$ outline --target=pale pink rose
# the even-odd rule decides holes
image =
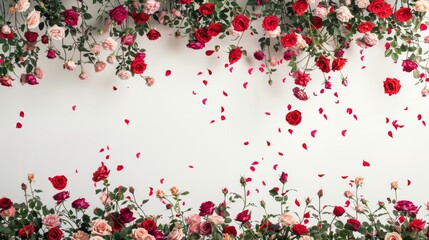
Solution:
[[[110,64],[115,64],[116,60],[116,57],[113,55],[109,55],[106,59],[106,61]]]
[[[362,186],[363,184],[363,179],[365,178],[361,177],[355,177],[355,182],[356,186]]]
[[[426,36],[424,39],[425,44],[426,43],[429,43],[429,36]]]
[[[301,236],[298,240],[313,240],[314,238],[310,236],[306,235]]]
[[[394,190],[398,189],[399,186],[398,181],[395,181],[391,182],[390,186],[391,184],[391,189],[396,189]]]
[[[102,194],[101,192],[100,198],[101,202],[105,205],[110,205],[111,202],[110,195],[109,195],[104,192]]]
[[[10,34],[11,32],[11,28],[7,25],[3,25],[1,29],[1,32],[4,34]]]
[[[370,5],[370,1],[368,0],[355,0],[355,4],[359,7],[358,8],[364,9],[366,8]]]
[[[368,48],[369,46],[364,42],[363,41],[361,38],[357,38],[359,39],[356,39],[356,44],[360,47],[364,49]]]
[[[425,97],[429,95],[429,89],[425,88],[423,89],[422,89],[421,93],[422,97]]]
[[[144,12],[148,14],[152,14],[159,10],[160,6],[160,2],[153,0],[147,0],[144,6]]]
[[[144,236],[148,234],[148,231],[146,229],[142,228],[138,228],[136,229],[132,229],[131,237],[136,240],[142,240]]]
[[[153,77],[146,77],[146,80],[145,78],[147,86],[150,87],[154,85],[155,81]]]
[[[40,21],[40,11],[33,10],[28,16],[26,20],[27,27],[30,29],[36,28],[39,25]]]
[[[362,39],[364,43],[370,47],[377,45],[379,41],[377,35],[373,33],[366,33]]]
[[[353,16],[347,6],[340,6],[336,11],[336,16],[339,21],[344,22],[348,22]]]
[[[285,213],[279,216],[279,223],[286,227],[291,225],[295,223],[296,222],[292,214],[286,213]]]
[[[169,234],[167,237],[168,240],[180,240],[186,235],[184,235],[182,230],[180,226],[180,224],[176,223],[175,227],[173,229]]]
[[[100,219],[96,219],[91,222],[91,228],[90,228],[92,232],[90,233],[95,234],[102,236],[110,235],[112,228],[111,227],[106,220]]]
[[[320,6],[319,6],[315,8],[312,13],[313,13],[313,16],[316,16],[322,18],[320,19],[325,19],[327,17],[328,13],[328,9],[324,7]]]
[[[182,16],[181,12],[176,9],[177,8],[172,8],[171,10],[171,14],[176,17],[181,17]]]
[[[207,236],[211,234],[212,232],[212,225],[210,223],[206,222],[202,222],[200,225],[200,229],[199,234],[204,235],[202,236]]]
[[[159,23],[163,24],[164,20],[164,18],[167,14],[167,11],[162,11],[157,14],[157,15]]]
[[[18,1],[15,6],[16,11],[21,12],[25,12],[30,6],[30,4],[28,0],[18,0]]]
[[[296,33],[297,39],[297,41],[295,47],[299,48],[297,49],[302,49],[308,46],[307,42],[303,39],[302,35],[298,33]]]
[[[210,215],[208,218],[208,222],[213,224],[215,225],[219,225],[224,223],[225,221],[225,220],[222,216],[214,215]]]
[[[351,0],[344,0],[344,5],[347,6],[351,5]]]
[[[273,55],[270,59],[269,63],[271,67],[277,66],[278,63],[276,58],[275,58]]]
[[[29,42],[25,43],[24,48],[25,51],[30,52],[28,51],[33,51],[35,48],[35,43],[27,43]]]
[[[93,236],[88,240],[103,240],[105,239],[99,236]]]
[[[95,44],[91,47],[90,52],[96,55],[100,53],[100,45],[96,44]]]
[[[8,209],[4,210],[0,212],[0,216],[3,218],[8,217],[13,217],[15,215],[16,211],[16,209],[12,206]]]
[[[102,43],[102,45],[103,49],[113,51],[115,50],[118,44],[113,38],[109,37],[105,39]]]
[[[131,73],[128,71],[124,70],[120,70],[117,75],[121,80],[127,80],[131,77]]]
[[[149,234],[144,235],[141,239],[142,240],[155,240],[157,239],[153,236]]]
[[[106,18],[104,24],[105,30],[108,32],[110,32],[112,23],[112,20],[110,18]]]
[[[70,60],[66,61],[63,65],[64,69],[65,67],[66,69],[71,71],[76,69],[76,65],[74,61]]]
[[[415,11],[421,12],[425,12],[429,10],[429,2],[425,0],[418,0],[414,2],[414,6],[413,7]]]
[[[185,219],[185,223],[189,225],[197,223],[200,224],[201,222],[201,218],[199,214],[194,214],[187,216]]]
[[[95,72],[100,72],[104,70],[106,66],[106,63],[103,61],[99,61],[94,64],[94,68]]]
[[[306,0],[307,2],[307,3],[311,4],[317,2],[314,0]]]
[[[364,211],[364,209],[362,205],[357,205],[359,206],[356,206],[355,210],[359,213],[363,213]]]
[[[241,35],[242,33],[235,30],[234,29],[232,26],[228,28],[227,29],[227,33],[228,31],[229,35],[237,37]]]
[[[88,78],[88,74],[84,72],[82,72],[79,74],[79,78],[82,80],[86,80]]]
[[[71,240],[89,240],[89,235],[86,233],[80,230],[78,231],[72,235]]]
[[[398,233],[394,232],[390,233],[387,233],[385,236],[384,240],[402,240],[402,238]]]
[[[276,26],[278,27],[274,30],[272,31],[265,31],[265,36],[269,37],[270,38],[275,38],[279,36],[280,36],[281,31],[280,26]]]
[[[40,79],[43,79],[44,75],[44,74],[43,70],[39,67],[36,67],[34,72],[36,77]]]
[[[49,229],[56,227],[58,227],[60,224],[60,217],[56,214],[48,214],[43,218],[42,222],[45,227]]]
[[[57,40],[61,40],[65,37],[65,33],[64,28],[60,27],[56,25],[55,25],[48,29],[48,34],[52,39]]]
[[[351,198],[353,195],[353,193],[352,192],[347,190],[347,191],[344,192],[344,196],[347,198]]]
[[[199,233],[200,229],[200,223],[193,223],[189,225],[188,228],[188,233],[191,234],[195,233]]]

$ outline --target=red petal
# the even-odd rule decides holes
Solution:
[[[305,150],[308,150],[307,147],[306,143],[303,143],[302,146]]]
[[[24,118],[24,112],[22,111],[20,111],[19,116],[22,118]]]
[[[274,170],[277,170],[278,164],[274,164],[273,167]]]
[[[265,115],[271,115],[271,113],[267,112],[265,112]]]
[[[166,70],[165,75],[167,77],[171,75],[171,70]]]
[[[299,207],[300,207],[300,203],[296,198],[295,200],[295,205]]]
[[[407,111],[408,109],[408,107],[406,107],[405,106],[404,111]]]
[[[164,178],[161,178],[160,181],[161,184],[163,184],[164,180]]]
[[[117,167],[117,171],[119,171],[123,170],[124,166],[123,168],[123,165],[118,165]]]
[[[247,89],[248,82],[244,82],[243,84],[243,88]]]
[[[192,94],[194,95],[198,94],[194,91],[192,91]]]
[[[136,158],[140,158],[140,154],[142,153],[139,152],[137,153],[136,154]]]
[[[426,24],[422,23],[421,23],[420,27],[420,31],[424,31],[428,29],[426,28],[428,28]]]
[[[203,83],[206,87],[208,83],[208,81],[207,80],[203,80]]]
[[[192,165],[187,166],[192,169],[193,168],[195,167]]]
[[[323,108],[319,108],[318,112],[319,110],[319,114],[322,114],[323,112]]]
[[[386,117],[386,124],[389,123],[390,120],[388,120],[390,119]]]
[[[426,125],[426,123],[423,119],[422,123],[425,127]]]
[[[150,189],[149,196],[152,196],[153,194],[153,188],[151,187],[148,188]]]
[[[265,181],[262,181],[262,185],[265,186],[266,186],[266,185]]]
[[[281,133],[282,132],[280,127],[279,129],[278,127],[278,132]]]
[[[255,167],[254,166],[250,166],[250,169],[253,173],[255,171]]]
[[[259,67],[259,70],[262,74],[264,72],[264,68],[263,67]]]
[[[215,120],[211,120],[210,123],[211,124],[215,122]]]
[[[393,138],[393,135],[391,131],[388,131],[388,136],[392,138]]]
[[[305,213],[303,217],[306,218],[310,218],[310,211],[309,211]]]
[[[278,152],[279,157],[280,156],[281,156],[285,155],[281,152]]]
[[[407,182],[407,186],[408,186],[412,183],[411,182],[408,178]]]
[[[288,131],[292,136],[293,130],[292,129],[288,129]]]
[[[251,182],[252,180],[252,178],[248,177],[250,178],[246,178],[246,182]]]
[[[115,86],[113,86],[113,90],[116,91],[117,89],[117,87]]]
[[[260,163],[258,161],[254,161],[251,165],[258,165]]]
[[[369,167],[370,165],[370,163],[364,160],[363,159],[363,164],[362,162],[363,167]]]
[[[318,174],[318,177],[324,177],[326,175],[324,174]]]
[[[232,73],[234,67],[230,67],[229,70],[230,73]]]
[[[246,141],[244,143],[245,146],[249,145],[249,143],[250,142]]]
[[[209,75],[212,75],[212,71],[209,69],[207,69]]]
[[[334,96],[338,98],[338,93],[336,92],[335,91]]]
[[[323,114],[323,116],[327,121],[328,119],[326,114]]]
[[[203,73],[201,71],[197,73],[197,75],[201,75]]]
[[[223,114],[221,117],[221,121],[227,120],[226,119],[226,118]]]
[[[130,122],[128,119],[125,119],[124,121],[128,126]]]
[[[251,195],[250,194],[250,191],[248,189],[246,195],[247,196]]]
[[[352,114],[353,110],[351,108],[347,108],[346,112],[349,114]]]
[[[204,98],[202,101],[203,104],[206,105],[207,99],[208,98]]]
[[[222,105],[221,107],[221,113],[225,112],[224,111],[224,107]]]
[[[106,155],[105,158],[107,160],[111,159],[110,158],[110,155]]]
[[[73,111],[77,110],[76,109],[76,105],[73,105],[72,108]]]
[[[341,136],[345,136],[345,135],[347,131],[348,130],[342,130],[341,134],[343,135]]]
[[[311,131],[311,135],[314,139],[315,137],[315,133],[316,135],[317,130],[313,130]]]
[[[266,143],[268,147],[272,144],[267,140],[266,139]]]
[[[103,152],[104,152],[104,148],[101,148],[99,151],[100,153]]]
[[[226,96],[228,96],[228,92],[227,94],[224,90],[223,93],[223,95]]]
[[[210,56],[216,51],[212,50],[208,50],[205,52],[206,56]]]
[[[418,114],[417,119],[420,121],[422,119],[422,115],[420,114]]]
[[[347,179],[349,177],[347,176],[341,176],[342,179]]]
[[[251,76],[253,69],[254,68],[249,68],[248,70],[248,74],[250,74]]]
[[[359,120],[358,119],[357,115],[354,114],[353,116],[355,120]]]
[[[347,199],[345,203],[345,208],[349,207],[350,203],[349,199],[348,201]]]
[[[21,127],[22,129],[22,124],[19,122],[16,123],[16,128],[20,129]]]
[[[292,107],[291,104],[287,104],[289,105],[287,107],[288,111],[290,111]]]

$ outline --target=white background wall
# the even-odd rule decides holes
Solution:
[[[429,191],[427,187],[428,151],[426,138],[429,132],[417,118],[418,113],[429,123],[428,99],[420,97],[421,86],[415,86],[413,77],[401,72],[400,62],[396,65],[383,57],[383,45],[363,51],[365,58],[361,62],[358,48],[354,43],[347,55],[350,59],[345,69],[349,80],[349,88],[342,87],[339,74],[332,74],[333,89],[321,94],[323,79],[317,73],[307,89],[308,93],[317,92],[305,103],[292,97],[293,79],[288,75],[286,63],[280,67],[273,79],[273,86],[267,85],[267,75],[258,71],[259,63],[249,57],[233,65],[232,73],[224,65],[227,61],[225,41],[208,45],[207,50],[220,43],[224,44],[219,52],[207,58],[203,52],[186,49],[186,39],[177,40],[163,31],[162,39],[152,42],[146,41],[148,69],[146,73],[155,77],[157,83],[151,88],[146,87],[143,79],[139,78],[121,81],[114,76],[114,67],[110,66],[102,73],[96,74],[90,69],[90,79],[82,81],[77,78],[78,73],[62,70],[62,62],[41,60],[46,76],[37,86],[20,86],[16,80],[13,88],[0,88],[1,115],[0,128],[0,157],[1,161],[0,196],[7,196],[16,201],[24,200],[19,185],[26,180],[27,173],[34,172],[36,177],[36,187],[44,190],[43,199],[53,205],[52,195],[56,193],[47,177],[64,174],[69,180],[68,188],[72,199],[85,196],[94,208],[99,205],[91,178],[93,173],[103,160],[110,170],[111,185],[135,186],[138,198],[148,198],[149,187],[166,191],[172,186],[191,191],[186,203],[197,211],[200,203],[207,200],[220,202],[222,198],[221,189],[226,186],[232,191],[240,191],[238,180],[243,175],[254,179],[250,184],[251,198],[255,203],[264,198],[272,208],[267,190],[279,185],[277,180],[282,170],[290,174],[288,186],[299,190],[291,194],[291,206],[296,197],[302,202],[307,195],[314,199],[318,190],[323,187],[327,204],[343,204],[345,200],[341,193],[349,189],[348,182],[356,176],[364,176],[365,183],[361,192],[375,206],[377,201],[393,195],[389,183],[398,179],[400,186],[399,198],[410,198],[418,205],[426,203]],[[401,80],[402,88],[397,96],[384,95],[383,82],[386,77],[395,77]],[[284,119],[289,105],[303,113],[303,122],[299,125],[291,128]],[[164,207],[151,196],[149,213],[162,213]],[[257,50],[256,38],[246,35],[248,53]],[[406,126],[396,131],[391,124],[394,119]],[[346,108],[352,108],[358,119],[346,113]],[[259,161],[254,173],[249,168],[254,161]],[[362,167],[363,159],[370,163],[371,167]],[[318,113],[322,107],[329,120]],[[124,170],[117,172],[116,165],[124,165]],[[14,128],[18,121],[24,126],[20,129]],[[167,69],[173,71],[169,77],[164,76]],[[314,139],[310,134],[312,130],[318,130]],[[98,152],[107,146],[111,147],[109,151]],[[25,117],[19,118],[19,111],[24,111]],[[389,130],[393,132],[393,139],[386,134]],[[250,67],[254,68],[252,75],[247,74]],[[302,148],[303,143],[307,143],[308,151]],[[241,85],[248,81],[247,90]],[[130,124],[126,125],[123,119],[129,119]],[[340,132],[347,129],[345,138]],[[277,172],[272,168],[278,163]],[[208,76],[208,68],[214,73]],[[292,135],[288,133],[288,129],[294,130]],[[202,80],[209,81],[206,87]],[[391,121],[386,125],[386,116]],[[341,176],[350,176],[345,181]],[[227,118],[221,122],[221,115]],[[206,105],[201,104],[206,97]],[[412,182],[407,187],[407,179]]]

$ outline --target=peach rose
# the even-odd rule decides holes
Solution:
[[[102,43],[102,45],[103,49],[113,51],[115,50],[118,44],[113,38],[109,37],[105,39]]]
[[[157,191],[156,189],[156,197],[160,198],[164,198],[165,194],[163,191],[158,189]]]
[[[60,224],[60,217],[56,214],[49,214],[45,216],[42,221],[43,225],[49,229],[56,227],[58,227]]]
[[[278,64],[277,61],[277,59],[273,56],[271,57],[269,62],[270,66],[274,67],[275,66]]]
[[[222,235],[222,240],[232,240],[232,238],[229,234],[225,233]]]
[[[421,92],[422,97],[425,97],[429,95],[429,89],[427,89],[426,87],[422,89]]]
[[[347,6],[340,6],[336,11],[336,16],[339,21],[343,22],[347,22],[352,18],[354,17],[351,13]]]
[[[363,179],[365,178],[361,177],[357,177],[356,176],[355,181],[356,186],[362,186],[363,184]]]
[[[78,231],[72,235],[71,240],[89,240],[89,235],[86,233],[80,230]]]
[[[28,16],[26,20],[26,23],[29,29],[31,29],[35,28],[39,25],[40,21],[40,12],[35,10],[33,10]]]
[[[227,33],[228,31],[229,35],[236,37],[240,36],[241,34],[242,33],[235,30],[234,29],[232,26],[228,28],[227,29]]]
[[[147,0],[145,3],[144,8],[144,12],[148,14],[152,14],[159,10],[160,6],[160,2],[153,0]]]
[[[34,173],[29,173],[27,177],[27,178],[30,183],[34,181],[35,175],[34,177]]]
[[[414,7],[413,7],[415,11],[422,12],[428,11],[429,9],[429,5],[428,1],[424,0],[416,0],[418,1],[414,2]]]
[[[142,228],[138,228],[136,229],[132,229],[131,237],[136,240],[142,240],[144,236],[148,234],[148,231],[146,229]]]
[[[103,236],[110,235],[112,228],[111,227],[106,220],[98,219],[94,220],[93,220],[91,224],[91,228],[90,228],[92,232],[90,233]]]
[[[16,11],[19,12],[25,12],[30,6],[30,4],[28,0],[18,0],[18,1],[15,6]]]
[[[297,41],[295,47],[299,48],[297,49],[302,49],[308,46],[307,42],[304,40],[301,34],[296,33],[297,39]]]
[[[193,223],[189,225],[188,229],[188,233],[190,234],[199,233],[200,231],[200,224],[198,223]]]
[[[354,195],[353,194],[352,192],[347,190],[347,191],[344,192],[344,196],[348,198],[350,198]]]
[[[387,240],[402,240],[402,238],[398,233],[394,232],[390,233],[388,233],[386,234],[384,239]]]
[[[55,25],[48,29],[48,34],[52,39],[57,40],[62,40],[65,36],[64,28],[60,27],[56,25]]]
[[[149,87],[153,86],[155,81],[153,77],[147,77],[145,78],[147,86]]]
[[[370,47],[377,45],[379,41],[377,35],[373,33],[365,33],[364,37],[362,39],[366,45],[368,45]]]
[[[43,70],[39,67],[36,67],[34,71],[36,77],[40,79],[43,79],[44,75],[44,74]]]
[[[168,236],[168,240],[181,240],[185,235],[183,233],[182,229],[180,228],[180,224],[175,223],[177,224],[175,226],[173,229],[169,234]]]
[[[106,63],[102,61],[99,61],[95,63],[94,66],[95,72],[100,72],[104,70],[106,66]]]
[[[288,213],[285,213],[279,216],[279,221],[283,226],[287,226],[286,227],[291,225],[295,223],[295,221],[293,215]]]
[[[170,188],[170,191],[172,195],[177,196],[179,195],[179,190],[176,186],[172,186],[174,187]]]
[[[102,237],[98,236],[93,236],[88,240],[104,240]]]
[[[208,217],[208,222],[213,224],[215,225],[219,225],[224,223],[225,221],[225,220],[222,216],[212,215]]]
[[[306,235],[302,236],[298,239],[301,240],[313,240],[314,238],[310,236]]]
[[[394,190],[398,189],[399,185],[398,186],[398,181],[395,181],[391,182],[390,186],[391,184],[391,189],[396,189]]]
[[[120,70],[117,75],[121,80],[127,80],[131,77],[131,73],[128,71],[124,70]]]
[[[182,16],[181,12],[176,9],[177,8],[172,8],[171,10],[171,14],[176,17],[181,17]]]
[[[100,46],[97,44],[95,44],[91,47],[90,52],[96,55],[99,54],[100,50]]]
[[[201,222],[201,218],[199,214],[194,214],[187,216],[185,219],[185,223],[189,225],[197,223],[200,224]]]
[[[109,55],[106,59],[106,61],[110,64],[115,64],[116,60],[116,57],[112,54],[113,55]]]
[[[16,209],[12,206],[8,209],[4,210],[0,212],[0,216],[3,218],[8,217],[13,217],[15,215],[16,211]]]

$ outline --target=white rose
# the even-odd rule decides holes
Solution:
[[[48,34],[52,39],[57,40],[61,40],[65,37],[65,33],[63,28],[56,25],[55,25],[48,29]]]
[[[15,9],[19,12],[25,12],[30,6],[30,4],[28,0],[18,0],[18,1],[15,6]]]
[[[347,7],[348,6],[342,6],[335,11],[337,12],[336,15],[337,19],[341,21],[342,22],[348,22],[353,16],[350,11]]]
[[[275,38],[279,36],[280,36],[281,31],[280,26],[276,26],[278,27],[275,30],[271,31],[267,31],[265,32],[265,36],[266,36],[270,38]]]
[[[33,10],[28,16],[26,20],[26,23],[29,29],[31,29],[35,28],[39,25],[40,21],[40,12],[35,10]]]

